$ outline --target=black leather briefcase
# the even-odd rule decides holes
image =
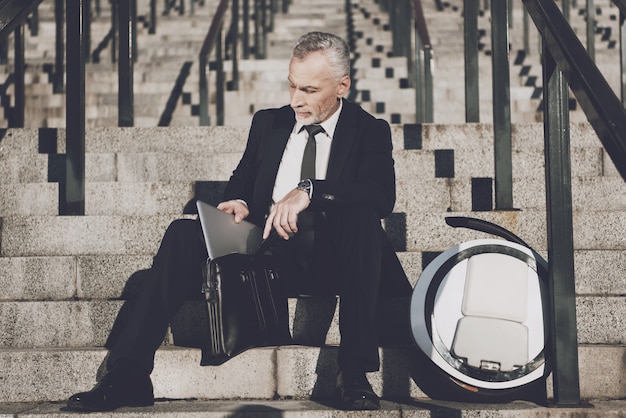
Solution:
[[[278,259],[271,255],[265,255],[263,249],[256,254],[230,254],[211,260],[207,260],[204,272],[203,292],[207,303],[210,334],[207,347],[203,347],[202,365],[219,365],[248,349],[255,347],[287,345],[291,343],[286,292],[281,269],[278,263]]]

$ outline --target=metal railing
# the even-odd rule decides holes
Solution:
[[[216,65],[217,79],[216,83],[217,87],[216,94],[216,117],[218,126],[223,124],[223,106],[224,92],[223,88],[224,82],[224,75],[222,53],[222,47],[223,41],[222,37],[223,23],[227,9],[228,4],[228,0],[221,0],[219,4],[199,54],[199,67],[200,123],[201,126],[210,125],[209,110],[209,91],[208,74],[209,70],[208,59],[213,49],[216,49]]]
[[[24,71],[25,67],[24,48],[24,28],[23,23],[26,19],[38,6],[42,0],[27,0],[17,1],[5,0],[0,5],[0,42],[6,45],[6,41],[10,34],[14,33],[15,62],[14,75],[13,79],[15,88],[15,106],[10,115],[10,124],[14,126],[24,126],[24,104],[25,92]]]
[[[413,73],[414,85],[416,89],[416,121],[426,123],[433,122],[433,109],[434,105],[432,72],[433,60],[433,51],[427,25],[422,6],[421,0],[413,0],[413,15],[415,38],[414,37],[415,48],[414,52],[415,60],[409,59],[410,65],[409,70],[409,74]],[[411,72],[411,66],[415,68]]]
[[[588,41],[586,50],[570,26],[564,13],[568,13],[569,0],[564,0],[564,12],[560,10],[554,0],[523,0],[526,19],[524,29],[525,51],[528,51],[528,15],[532,19],[542,38],[542,50],[547,217],[551,317],[549,347],[553,364],[554,400],[559,407],[581,403],[579,386],[575,295],[571,176],[568,88],[572,90],[576,98],[622,177],[626,180],[626,111],[624,106],[626,73],[625,30],[626,0],[612,0],[620,11],[620,55],[621,103],[593,62],[593,40]],[[512,161],[508,31],[512,24],[511,1],[484,1],[484,8],[491,11],[493,90],[494,149],[496,193],[496,210],[513,209],[512,190]],[[479,122],[478,110],[477,19],[480,0],[465,0],[466,118],[468,122]],[[389,12],[401,15],[406,10],[396,4]],[[588,13],[587,27],[594,27],[593,17]],[[443,9],[443,3],[435,1],[437,7]],[[587,0],[587,9],[594,2]]]
[[[554,1],[544,0],[523,0],[524,5],[539,31],[543,41],[542,57],[544,98],[544,127],[549,275],[551,302],[551,327],[550,344],[553,362],[554,400],[557,405],[575,405],[581,403],[578,370],[578,353],[575,290],[570,151],[569,128],[568,86],[572,91],[622,177],[626,180],[626,111],[561,12]]]
[[[393,56],[403,56],[407,58],[407,67],[409,79],[409,86],[415,88],[416,92],[415,102],[416,108],[416,123],[428,123],[433,122],[433,77],[432,73],[433,63],[433,50],[424,14],[421,0],[384,0],[380,2],[382,10],[389,12],[392,35]],[[411,33],[415,36],[406,36]]]
[[[118,64],[118,126],[134,126],[134,66],[137,56],[137,0],[109,0],[111,7],[111,28],[92,53],[90,31],[92,14],[90,0],[55,0],[56,39],[55,60],[52,82],[54,93],[62,93],[65,88],[66,106],[66,134],[65,179],[59,186],[59,215],[83,215],[85,202],[85,64],[91,60],[98,61],[102,50],[110,43],[111,61]],[[229,88],[238,89],[238,44],[243,43],[242,56],[247,59],[252,52],[256,58],[265,58],[267,46],[267,32],[272,29],[274,13],[279,10],[279,0],[242,0],[244,10],[243,35],[239,35],[239,0],[222,0],[219,5],[199,56],[202,68],[200,72],[201,112],[200,125],[210,124],[208,113],[208,71],[216,69],[216,124],[224,124],[224,92],[226,85],[223,68],[223,60],[230,59],[233,64],[233,78]],[[3,47],[11,31],[15,31],[15,72],[7,79],[15,85],[15,105],[10,114],[9,127],[23,127],[25,106],[24,93],[24,24],[32,13],[36,32],[37,16],[37,6],[44,0],[0,0],[0,42]],[[232,5],[232,20],[226,38],[226,53],[223,48],[223,21],[228,4]],[[167,13],[175,7],[181,15],[185,12],[185,0],[164,0]],[[156,0],[150,0],[150,34],[156,33]],[[195,4],[204,5],[204,0],[189,0],[189,13],[194,14]],[[250,45],[251,31],[247,22],[254,15],[254,43]],[[95,15],[100,16],[100,0],[95,1]],[[286,13],[290,0],[282,0],[282,11]],[[215,62],[208,61],[212,51],[216,53]],[[180,80],[172,80],[175,88],[179,88]],[[160,120],[168,121],[167,115]],[[250,1],[254,7],[250,11]]]

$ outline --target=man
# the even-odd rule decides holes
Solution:
[[[237,222],[247,219],[264,227],[264,238],[274,229],[281,240],[272,247],[273,253],[285,258],[298,274],[291,275],[293,292],[309,294],[338,294],[340,298],[339,324],[341,337],[338,359],[339,371],[337,385],[343,409],[379,409],[379,401],[365,374],[379,369],[375,314],[378,295],[409,294],[411,288],[379,220],[391,214],[395,201],[395,178],[390,129],[387,122],[376,119],[356,105],[344,99],[351,86],[349,49],[343,40],[331,34],[312,32],[301,37],[295,47],[290,61],[288,78],[291,101],[290,106],[259,111],[253,118],[246,149],[225,190],[225,199],[217,208],[232,214]],[[132,311],[121,332],[110,336],[106,346],[109,350],[106,376],[90,391],[73,395],[68,401],[68,408],[82,411],[109,410],[122,406],[152,405],[155,400],[149,375],[153,368],[154,354],[163,340],[169,322],[188,296],[199,293],[201,278],[200,265],[207,255],[198,231],[198,222],[184,219],[174,221],[167,230],[153,264],[151,280],[134,303]],[[322,125],[319,132],[307,133],[315,125]]]

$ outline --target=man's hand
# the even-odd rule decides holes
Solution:
[[[268,238],[273,226],[279,236],[286,240],[289,239],[289,235],[298,232],[297,225],[298,214],[306,209],[310,203],[310,199],[307,192],[302,190],[293,189],[278,202],[273,207],[266,221],[263,236],[264,239]]]
[[[235,223],[239,223],[246,218],[249,214],[249,210],[247,206],[240,201],[236,200],[231,200],[222,202],[216,207],[219,209],[233,215],[234,217]]]

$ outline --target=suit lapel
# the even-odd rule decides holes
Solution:
[[[335,180],[339,179],[345,166],[346,162],[357,136],[357,129],[355,129],[356,119],[355,111],[356,111],[355,105],[345,100],[344,99],[342,109],[334,134],[327,171],[326,180]]]

